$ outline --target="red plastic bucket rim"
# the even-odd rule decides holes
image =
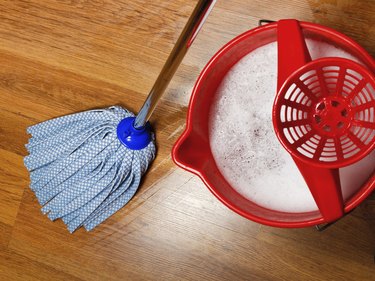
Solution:
[[[174,145],[172,151],[172,159],[178,166],[200,177],[208,188],[222,203],[235,212],[246,218],[259,223],[276,227],[293,228],[306,227],[324,223],[323,217],[315,217],[311,218],[311,214],[317,214],[313,212],[307,214],[308,219],[303,219],[299,221],[283,221],[270,219],[255,215],[248,212],[237,206],[227,198],[227,196],[217,192],[216,186],[212,186],[211,181],[206,172],[198,169],[186,163],[180,156],[180,148],[184,143],[193,133],[194,129],[192,123],[195,100],[197,99],[202,86],[205,82],[207,76],[213,69],[224,53],[240,42],[263,32],[277,28],[277,22],[273,22],[247,31],[232,39],[219,50],[208,62],[201,72],[194,86],[188,108],[186,123],[185,129]],[[324,37],[332,36],[350,49],[355,53],[359,55],[359,59],[366,64],[366,67],[373,72],[375,71],[375,61],[360,45],[350,38],[340,33],[335,30],[318,24],[307,22],[300,22],[302,28],[308,30]],[[345,204],[345,212],[347,213],[354,208],[366,198],[372,191],[375,187],[375,172],[367,182],[356,195]],[[274,211],[278,213],[284,212]]]

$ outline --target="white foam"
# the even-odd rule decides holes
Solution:
[[[277,43],[273,42],[253,51],[238,62],[228,73],[222,82],[218,90],[217,96],[210,113],[210,141],[211,149],[219,170],[232,186],[236,190],[243,196],[256,203],[267,208],[287,212],[306,212],[318,209],[312,196],[290,155],[286,152],[277,139],[273,129],[271,112],[276,91],[277,75]],[[322,42],[307,39],[307,44],[312,59],[330,56],[342,57],[359,61],[348,53]],[[349,196],[352,192],[344,192],[344,196]]]

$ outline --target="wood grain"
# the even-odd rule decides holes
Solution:
[[[199,73],[212,55],[224,44],[235,36],[257,25],[259,19],[295,18],[327,25],[350,36],[375,56],[375,1],[325,0],[224,0],[218,2],[183,62],[151,120],[156,133],[158,150],[157,156],[144,177],[138,193],[129,204],[92,232],[81,229],[71,236],[60,221],[52,222],[42,215],[36,199],[28,187],[28,174],[22,162],[28,137],[25,128],[38,122],[70,113],[117,104],[136,112],[142,104],[194,6],[195,1],[99,0],[94,1],[74,0],[3,0],[0,4],[0,263],[0,280],[374,280],[375,268],[373,256],[375,249],[375,199],[374,194],[352,213],[323,232],[312,229],[280,229],[263,226],[245,219],[229,210],[216,199],[196,176],[176,168],[171,159],[170,153],[174,143],[183,130],[190,92]]]

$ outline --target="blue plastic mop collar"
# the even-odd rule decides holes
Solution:
[[[117,127],[117,136],[120,141],[124,145],[128,148],[134,150],[140,150],[146,147],[152,140],[150,123],[148,122],[143,126],[136,129],[134,125],[135,117],[128,117],[120,121]]]

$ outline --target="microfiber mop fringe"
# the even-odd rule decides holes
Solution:
[[[124,146],[119,140],[116,133],[118,123],[124,118],[134,116],[134,114],[118,106],[103,109],[87,111],[57,118],[29,127],[27,132],[32,135],[26,147],[29,153],[24,160],[25,166],[30,172],[30,186],[42,206],[42,210],[52,221],[61,218],[71,233],[81,226],[90,231],[125,205],[134,195],[139,185],[142,176],[146,171],[150,162],[154,159],[156,148],[153,140],[146,148],[139,150],[131,150]]]

